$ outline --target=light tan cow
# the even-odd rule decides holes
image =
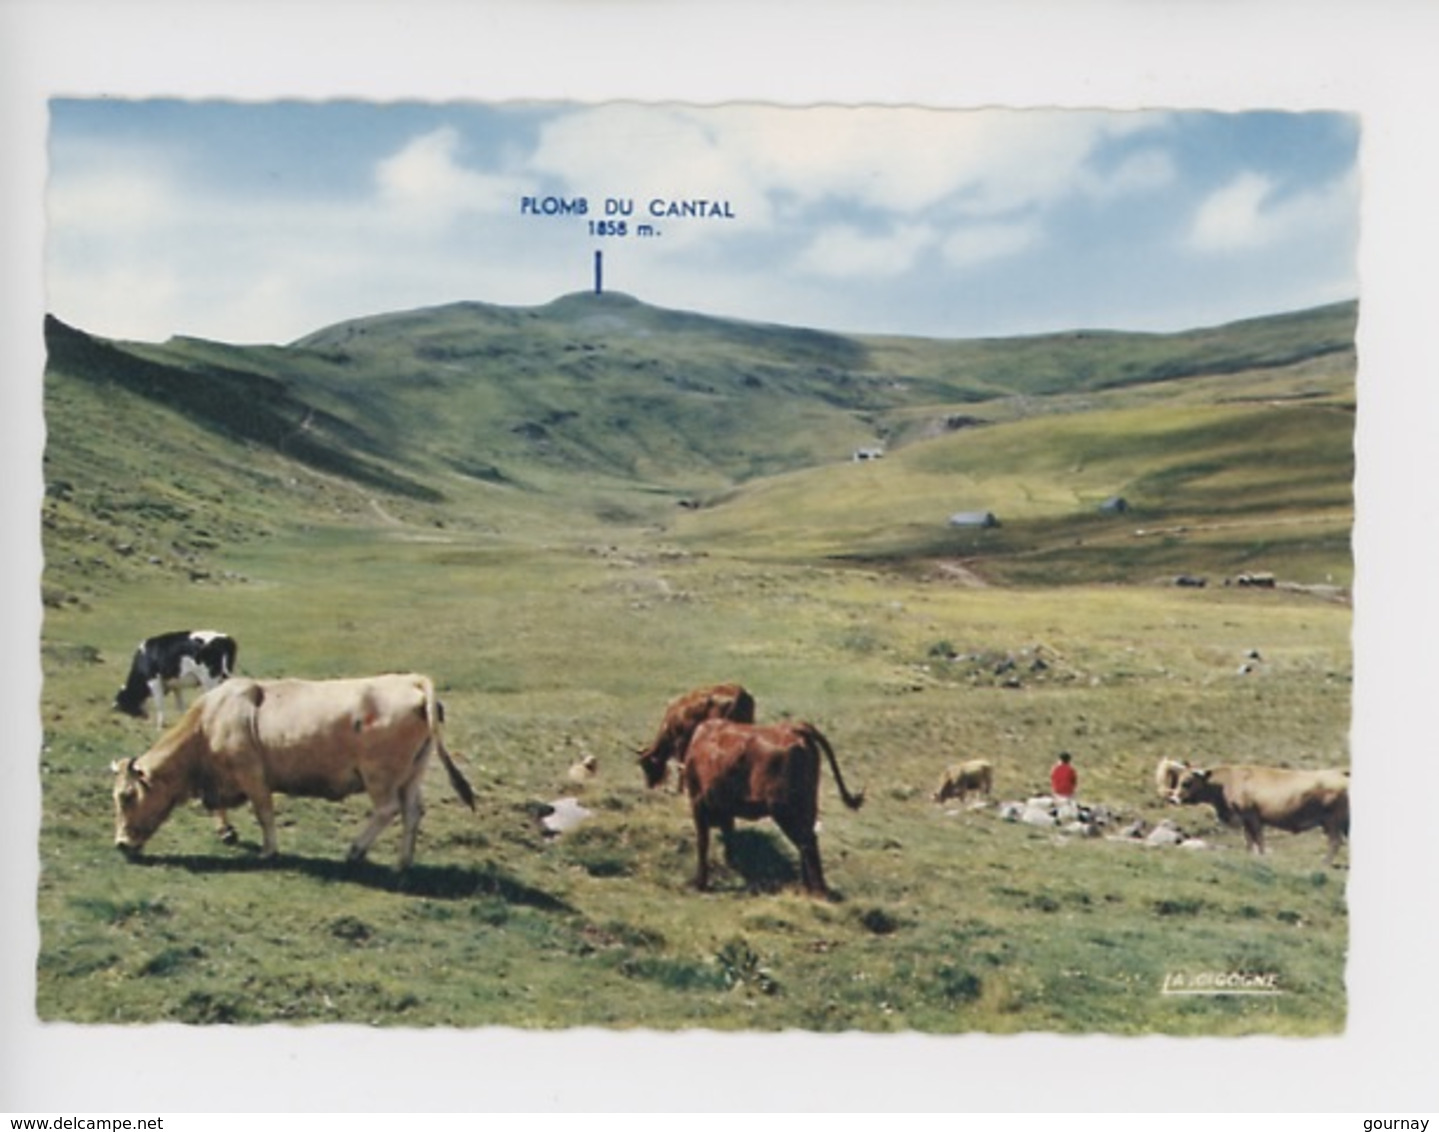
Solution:
[[[1154,780],[1157,794],[1162,798],[1169,799],[1173,793],[1183,772],[1191,767],[1187,760],[1176,760],[1166,757],[1161,757],[1156,766]]]
[[[1301,770],[1238,765],[1188,769],[1180,776],[1170,800],[1178,804],[1211,804],[1222,822],[1241,825],[1249,849],[1256,854],[1264,853],[1263,828],[1268,826],[1296,833],[1313,828],[1323,828],[1330,844],[1326,862],[1332,865],[1349,831],[1349,771],[1341,769]]]
[[[971,792],[978,792],[989,798],[992,792],[993,768],[989,761],[982,759],[974,759],[949,766],[943,773],[933,797],[934,802],[944,802],[952,797],[963,803]]]
[[[460,798],[473,810],[474,794],[446,749],[440,735],[441,711],[430,678],[417,674],[391,674],[365,678],[323,681],[230,679],[198,700],[144,755],[113,764],[117,847],[134,857],[179,803],[197,797],[210,810],[235,807],[248,799],[263,831],[263,857],[277,852],[273,799],[275,793],[338,800],[362,791],[369,795],[374,811],[348,850],[350,861],[361,860],[383,829],[399,814],[404,822],[399,867],[411,864],[422,811],[421,788],[430,750],[437,751]]]

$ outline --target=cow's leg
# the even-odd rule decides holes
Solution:
[[[423,812],[422,793],[421,788],[422,778],[417,774],[402,790],[401,797],[403,832],[399,866],[402,870],[409,867],[414,857],[418,832]]]
[[[238,841],[238,833],[228,818],[227,810],[219,809],[214,812],[217,836],[224,844],[232,845]]]
[[[346,858],[351,862],[356,862],[364,858],[369,849],[379,835],[402,810],[402,803],[398,792],[382,803],[377,804],[368,821],[350,847]]]
[[[1256,855],[1263,855],[1265,851],[1262,820],[1256,815],[1247,813],[1242,815],[1241,822],[1247,844],[1250,851]]]
[[[733,838],[735,827],[735,819],[731,816],[724,819],[718,823],[720,830],[725,862],[729,867],[734,868],[733,845]]]
[[[819,896],[829,895],[824,879],[817,838],[814,828],[815,822],[814,816],[788,814],[777,815],[775,820],[788,839],[794,844],[799,853],[801,870],[801,882],[806,891]]]
[[[710,829],[708,821],[697,813],[694,818],[696,829],[697,869],[694,883],[698,890],[703,891],[708,888],[708,860]]]
[[[277,854],[277,842],[274,813],[273,795],[266,784],[247,787],[246,793],[250,799],[256,817],[262,831],[262,843],[261,854],[262,858],[271,858]]]
[[[807,891],[817,896],[828,896],[828,889],[824,878],[817,838],[811,833],[809,839],[800,845],[802,883]]]
[[[1332,821],[1324,827],[1328,839],[1329,849],[1326,858],[1326,864],[1333,867],[1336,863],[1338,854],[1344,840],[1344,832],[1337,822]]]
[[[156,722],[157,730],[163,730],[164,724],[164,697],[165,689],[163,680],[157,677],[148,682],[148,690],[156,711]]]

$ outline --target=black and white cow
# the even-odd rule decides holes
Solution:
[[[231,636],[211,630],[181,630],[150,637],[141,642],[134,653],[128,680],[115,697],[114,708],[136,717],[144,717],[146,700],[154,700],[157,728],[164,729],[164,696],[167,691],[174,695],[178,708],[183,711],[184,705],[181,689],[188,685],[207,691],[217,686],[233,674],[238,646]],[[238,837],[223,808],[215,812],[216,832],[223,842],[233,843]]]
[[[153,636],[141,642],[134,653],[128,679],[115,697],[114,708],[136,717],[144,717],[146,700],[154,700],[157,726],[163,728],[164,694],[174,694],[178,708],[183,710],[182,688],[189,685],[208,691],[233,674],[237,650],[236,641],[228,635],[210,630],[182,630]]]

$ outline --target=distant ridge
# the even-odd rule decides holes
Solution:
[[[683,509],[706,512],[760,480],[848,463],[857,451],[884,451],[882,480],[912,447],[916,458],[978,482],[1001,465],[1021,481],[1026,474],[1005,452],[1045,456],[1074,447],[1074,469],[1098,464],[1076,440],[986,427],[1132,405],[1257,406],[1304,403],[1317,413],[1288,442],[1304,476],[1292,489],[1332,502],[1349,491],[1356,302],[1170,334],[1082,331],[1008,339],[952,340],[845,335],[655,307],[625,293],[571,293],[531,308],[467,301],[351,319],[315,331],[287,346],[243,346],[179,337],[157,344],[106,340],[47,317],[46,476],[91,517],[74,529],[122,525],[110,542],[139,546],[133,516],[245,513],[232,527],[373,515],[378,495],[394,499],[384,512],[404,521],[489,528],[507,524],[663,523]],[[1095,491],[1162,497],[1170,485],[1222,474],[1242,438],[1267,436],[1272,423],[1259,416],[1199,429],[1188,470],[1169,465],[1172,442],[1111,437],[1101,447],[1134,452],[1120,482],[1095,484]],[[859,506],[837,506],[824,482],[793,504],[843,528]],[[866,545],[887,546],[904,501],[874,497]],[[990,498],[935,500],[944,513],[993,505]],[[905,545],[930,548],[934,538],[917,533]],[[1003,540],[1020,537],[1006,520]],[[948,495],[942,479],[925,488]]]
[[[220,433],[278,449],[314,467],[418,499],[446,496],[435,475],[457,473],[493,483],[536,485],[554,475],[600,476],[686,495],[843,457],[854,448],[923,436],[910,422],[928,406],[943,406],[941,414],[1007,398],[1076,395],[1197,378],[1282,370],[1353,350],[1358,304],[1350,302],[1174,334],[1080,331],[1007,339],[954,340],[852,336],[661,308],[621,292],[574,292],[536,307],[509,307],[472,300],[352,319],[321,328],[284,347],[242,347],[180,337],[159,345],[110,342],[47,319],[51,368],[82,378],[113,380]]]

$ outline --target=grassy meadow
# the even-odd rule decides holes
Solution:
[[[106,380],[72,360],[47,376],[46,585],[37,1013],[45,1021],[562,1028],[1322,1035],[1345,1027],[1346,868],[1325,868],[1321,834],[1275,835],[1261,860],[1207,810],[1168,811],[1153,792],[1159,756],[1300,766],[1349,764],[1352,362],[1266,326],[1252,348],[1165,355],[1163,380],[1107,383],[1036,406],[1032,390],[969,403],[985,425],[925,433],[915,383],[950,381],[928,418],[942,421],[962,403],[932,344],[913,344],[903,398],[884,406],[871,373],[844,429],[808,436],[798,455],[746,451],[692,479],[653,470],[678,454],[571,433],[520,459],[537,412],[471,426],[501,439],[457,463],[463,422],[445,420],[430,450],[384,444],[381,424],[350,421],[373,445],[306,461],[262,433],[215,430],[212,413],[138,398],[128,370]],[[113,850],[110,760],[143,752],[155,727],[109,710],[138,638],[179,626],[219,627],[238,637],[244,674],[325,677],[414,668],[434,676],[447,710],[446,737],[479,795],[472,815],[432,766],[416,865],[396,873],[397,826],[355,867],[342,861],[367,805],[279,798],[280,858],[261,863],[252,815],[235,814],[242,844],[225,847],[195,804],[177,810],[134,865]],[[829,737],[863,809],[850,813],[823,772],[820,847],[834,900],[802,896],[795,852],[770,822],[742,826],[709,894],[693,891],[694,837],[684,801],[668,789],[647,791],[634,760],[673,694],[722,679],[744,682],[764,719],[808,718]],[[1066,837],[929,799],[941,769],[959,758],[990,758],[1001,799],[1039,791],[1059,750],[1074,753],[1082,797],[1152,823],[1169,816],[1211,845],[1200,852]],[[849,353],[841,342],[786,338],[792,365],[900,369],[901,343]],[[1163,995],[1167,975],[1270,974],[1283,994],[1261,997]],[[323,401],[339,423],[346,398],[265,355],[300,417]],[[592,813],[577,829],[552,838],[537,821],[544,805],[569,794]],[[706,379],[718,389],[727,346],[681,320]],[[502,338],[462,345],[433,340],[431,360],[505,359]],[[849,463],[848,446],[877,426],[899,442],[879,462]],[[995,531],[947,529],[948,512],[985,507],[1003,517]],[[673,375],[685,350],[656,324],[655,366]],[[400,398],[384,411],[397,435],[431,411]],[[231,349],[183,342],[174,351],[234,370]],[[1273,590],[1222,584],[1244,570],[1275,572]],[[597,778],[575,786],[565,771],[586,753],[599,759]],[[1122,491],[1132,511],[1099,517],[1097,502]],[[644,416],[626,426],[672,437],[667,417]],[[355,349],[341,327],[304,348]],[[1026,344],[1033,381],[1059,362]],[[569,444],[589,453],[569,474],[555,452]],[[791,422],[834,407],[788,401]],[[1207,577],[1204,589],[1171,585],[1180,571]],[[523,336],[526,320],[495,318],[500,333]]]

